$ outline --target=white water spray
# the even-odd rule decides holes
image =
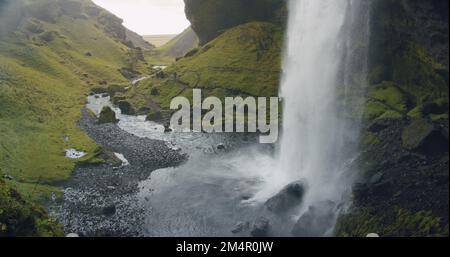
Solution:
[[[367,1],[337,0],[291,0],[289,4],[290,15],[287,36],[287,42],[281,91],[281,95],[284,99],[283,132],[279,155],[278,174],[282,181],[288,182],[304,179],[309,186],[304,200],[302,213],[306,212],[309,207],[325,201],[332,202],[337,206],[345,202],[346,195],[350,192],[353,180],[352,169],[348,166],[356,152],[355,144],[358,136],[358,119],[348,120],[344,118],[345,109],[341,102],[346,102],[345,95],[347,85],[355,82],[348,79],[354,74],[363,72],[363,67],[358,67],[352,59],[361,58],[360,49],[355,49],[356,39],[361,44],[367,44],[367,17],[364,13],[363,3]]]

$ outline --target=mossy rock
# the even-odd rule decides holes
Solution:
[[[151,121],[159,121],[163,119],[163,113],[162,115],[161,111],[151,109],[146,118],[146,120]]]
[[[427,154],[433,154],[448,151],[449,144],[448,140],[448,136],[444,135],[444,132],[439,129],[430,122],[424,119],[418,119],[413,121],[410,125],[405,128],[402,133],[402,144],[404,148],[408,150],[413,151],[421,152]]]
[[[54,220],[50,219],[44,209],[26,200],[14,189],[7,185],[4,181],[0,179],[0,237],[14,237],[47,236],[51,237],[64,235],[62,229]]]
[[[125,101],[118,101],[117,105],[120,110],[121,110],[122,114],[129,115],[135,115],[136,113],[136,112],[133,107],[129,102]]]
[[[116,113],[109,107],[108,106],[103,108],[99,116],[98,123],[100,124],[113,123],[117,123],[118,121],[116,117]]]
[[[448,98],[440,98],[433,101],[429,101],[417,106],[409,112],[408,111],[408,116],[412,118],[425,118],[438,116],[442,116],[443,118],[448,120],[448,113],[449,107]]]
[[[369,98],[376,100],[388,106],[392,109],[398,112],[405,112],[410,104],[410,100],[407,95],[403,92],[401,90],[395,83],[389,82],[384,82],[380,84],[370,88],[369,91]]]
[[[338,221],[335,231],[335,235],[342,237],[365,237],[370,233],[376,233],[383,237],[428,237],[432,236],[437,237],[448,236],[448,226],[442,226],[440,218],[434,216],[432,212],[426,210],[412,211],[398,207],[392,207],[394,208],[383,210],[383,213],[377,213],[370,208],[366,208],[360,211],[345,215],[342,216]]]
[[[154,96],[159,96],[160,94],[159,90],[156,88],[152,88],[151,91],[151,95]]]

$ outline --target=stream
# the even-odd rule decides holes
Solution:
[[[106,164],[100,165],[78,166],[71,179],[65,187],[63,200],[61,204],[52,209],[52,213],[63,225],[66,232],[87,236],[250,236],[251,225],[264,216],[271,216],[266,212],[263,203],[284,185],[275,183],[271,167],[274,163],[272,157],[274,150],[272,146],[257,144],[257,135],[248,134],[222,133],[217,134],[164,132],[164,125],[145,120],[145,116],[122,115],[120,110],[111,103],[110,96],[98,95],[88,96],[86,108],[98,116],[104,106],[111,106],[120,122],[116,124],[96,124],[96,117],[89,116],[85,110],[80,126],[100,145],[112,151],[124,163],[118,168]],[[272,220],[273,224],[277,224],[271,232],[277,235],[286,234],[281,221]]]

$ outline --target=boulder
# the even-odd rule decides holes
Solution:
[[[254,237],[267,237],[269,232],[270,226],[270,221],[267,219],[263,217],[260,217],[254,222],[252,230],[250,234]]]
[[[154,96],[159,96],[160,94],[158,89],[156,88],[152,88],[151,91],[151,95]]]
[[[275,213],[280,214],[286,213],[290,211],[299,206],[302,202],[304,194],[306,190],[306,182],[301,180],[292,183],[283,188],[280,192],[268,200],[266,201],[265,205],[267,209]]]
[[[104,208],[103,209],[102,211],[104,215],[109,216],[111,216],[115,214],[116,212],[116,207],[115,205],[112,205],[108,206]]]
[[[335,222],[335,210],[336,204],[331,201],[323,201],[325,202],[320,202],[313,205],[308,208],[307,212],[300,217],[294,227],[292,231],[292,235],[300,237],[317,237],[326,236],[326,234],[333,226]]]
[[[405,128],[402,133],[402,144],[405,149],[416,152],[422,153],[428,155],[432,155],[441,153],[448,152],[449,144],[448,136],[443,130],[424,119],[418,119],[413,121],[410,125]]]
[[[104,107],[100,113],[98,121],[99,124],[113,123],[117,123],[118,121],[115,113],[110,107],[106,106],[107,107]]]
[[[135,113],[136,113],[134,109],[130,103],[126,101],[119,101],[117,104],[118,108],[121,110],[122,114],[129,115],[135,115]]]
[[[174,131],[170,128],[170,122],[169,124],[168,122],[164,124],[164,128],[165,128],[164,132],[167,133]]]
[[[151,109],[147,115],[146,120],[151,121],[160,121],[163,117],[162,113],[159,111],[158,111]]]
[[[137,72],[131,69],[127,68],[124,67],[124,68],[119,69],[119,71],[122,75],[123,76],[128,79],[131,80],[136,79],[138,76]]]
[[[166,77],[165,73],[163,72],[165,71],[160,71],[155,74],[156,78],[161,79],[165,79]]]

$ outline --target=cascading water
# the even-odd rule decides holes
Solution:
[[[120,115],[119,127],[137,136],[163,140],[175,145],[182,151],[189,153],[189,158],[183,165],[173,168],[153,171],[149,178],[139,184],[138,200],[145,218],[142,234],[151,236],[252,236],[252,228],[260,223],[267,224],[265,235],[276,236],[321,236],[330,234],[338,214],[346,206],[354,175],[352,164],[357,152],[359,120],[352,109],[362,94],[367,40],[368,36],[366,4],[371,0],[290,0],[289,6],[290,14],[281,94],[284,98],[283,133],[279,151],[275,157],[272,146],[255,144],[252,136],[236,134],[170,133],[162,135],[149,124],[144,118]],[[286,200],[289,194],[280,197],[275,209],[268,207],[272,199],[287,190],[279,190],[297,180],[303,180],[307,186],[301,202]],[[90,107],[99,112],[103,99],[92,97]],[[109,99],[103,104],[110,105]]]
[[[301,214],[309,220],[303,220],[304,224],[329,223],[328,227],[317,229],[312,232],[301,232],[301,223],[297,235],[319,235],[332,228],[339,208],[345,203],[354,178],[353,171],[349,165],[356,154],[359,118],[348,119],[345,114],[353,111],[348,104],[348,91],[351,84],[364,83],[356,80],[364,73],[365,55],[364,49],[367,44],[368,34],[367,1],[337,0],[290,0],[289,5],[290,16],[288,26],[286,52],[284,62],[284,71],[281,88],[281,95],[284,101],[283,134],[279,152],[278,174],[279,180],[286,183],[303,179],[308,186],[303,202]]]

